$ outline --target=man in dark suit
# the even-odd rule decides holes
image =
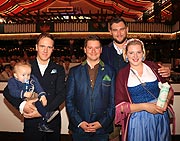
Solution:
[[[112,34],[113,41],[108,45],[103,47],[102,54],[101,53],[101,58],[104,62],[112,67],[116,72],[116,75],[118,71],[127,65],[128,64],[124,61],[122,56],[125,45],[127,41],[128,30],[128,26],[126,22],[123,18],[121,18],[118,16],[115,17],[114,16],[110,22],[110,26],[109,31],[111,36]],[[160,67],[158,71],[162,77],[169,77],[170,75],[170,68],[168,67],[163,66],[160,64],[158,64],[161,68]]]
[[[46,92],[47,94],[47,98],[48,102],[47,107],[48,111],[51,111],[58,110],[60,105],[64,102],[65,96],[65,74],[64,69],[62,66],[58,65],[51,60],[50,58],[54,48],[54,40],[52,35],[48,33],[43,33],[38,36],[36,46],[37,56],[35,60],[31,62],[30,62],[32,66],[32,74],[36,76],[38,79],[41,85]],[[24,121],[24,140],[27,141],[59,141],[60,139],[60,127],[61,123],[60,114],[53,119],[49,124],[49,127],[55,131],[52,133],[40,132],[38,129],[38,124],[40,120],[40,115],[33,104],[35,100],[25,101],[20,100],[22,99],[17,99],[13,98],[9,95],[8,88],[6,87],[3,94],[8,101],[22,113],[25,118]]]
[[[71,69],[69,75],[67,82],[67,87],[66,106],[70,124],[69,123],[69,128],[72,132],[73,141],[109,141],[109,135],[113,130],[113,122],[115,109],[114,104],[114,88],[115,74],[113,70],[107,65],[103,63],[100,59],[100,55],[102,51],[100,40],[98,36],[93,35],[86,38],[84,46],[84,50],[88,58],[81,64]]]

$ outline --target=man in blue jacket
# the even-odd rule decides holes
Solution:
[[[107,65],[103,63],[100,59],[100,55],[102,51],[102,48],[99,37],[95,35],[91,35],[86,38],[84,45],[84,51],[87,55],[87,59],[81,64],[71,69],[69,75],[67,82],[67,87],[66,106],[70,124],[69,123],[69,128],[72,132],[73,141],[109,141],[109,135],[113,130],[113,122],[115,109],[114,104],[114,92],[115,72]]]

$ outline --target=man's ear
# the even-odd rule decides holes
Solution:
[[[108,30],[110,34],[111,35],[112,35],[112,31],[109,27]]]
[[[36,48],[36,52],[37,50],[37,44],[35,46]]]

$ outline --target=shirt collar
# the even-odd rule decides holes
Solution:
[[[87,63],[90,67],[92,69],[98,64],[100,63],[100,61],[99,59],[98,63],[94,65],[94,67],[92,67],[90,63],[89,63],[87,59]]]
[[[42,76],[43,76],[45,71],[48,66],[50,59],[48,60],[47,64],[44,65],[40,64],[40,62],[37,57],[37,62]]]
[[[117,52],[117,54],[121,55],[123,53],[123,49],[120,49],[113,41],[113,45],[115,49]]]
[[[48,59],[47,64],[44,65],[40,63],[39,59],[37,58],[38,65],[47,66],[48,66],[50,59]]]

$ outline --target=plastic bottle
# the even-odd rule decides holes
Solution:
[[[161,89],[159,95],[157,103],[157,106],[161,106],[159,107],[163,108],[165,103],[166,102],[169,91],[170,86],[167,82],[165,83],[158,82],[160,83],[158,84],[160,89]]]

